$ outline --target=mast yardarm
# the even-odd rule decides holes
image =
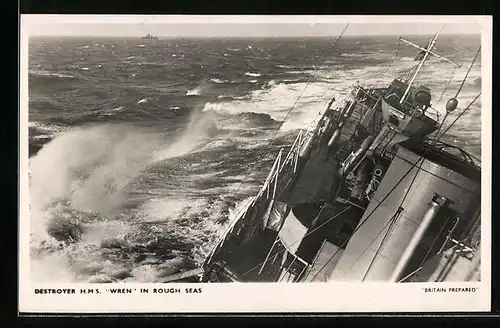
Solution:
[[[437,39],[442,31],[443,27],[442,27],[430,42],[426,48],[421,47],[415,44],[400,37],[399,40],[403,42],[420,50],[424,54],[420,61],[420,62],[415,72],[411,78],[405,91],[403,95],[400,100],[400,104],[403,104],[414,82],[424,63],[427,59],[430,54],[440,59],[444,60],[453,64],[457,67],[460,66],[454,62],[444,57],[439,55],[432,51]]]

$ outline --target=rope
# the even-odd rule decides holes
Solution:
[[[457,65],[456,64],[448,80],[442,93],[441,94],[440,99],[439,97],[438,102],[441,101],[441,100],[445,94],[452,79],[456,71],[459,66]]]
[[[376,254],[379,254],[383,247],[384,247],[387,240],[390,235],[393,228],[401,212],[401,210],[400,212],[401,206],[394,214],[391,218],[390,221],[391,222],[389,227],[382,240],[382,241],[376,251]],[[362,281],[364,281],[374,262],[375,262],[376,256],[374,256],[370,262],[368,267],[363,276]]]
[[[405,194],[399,205],[398,210],[403,204],[410,191],[412,186],[416,179],[423,163],[424,156],[428,150],[425,151],[420,157],[417,162],[415,162],[406,174],[398,182],[377,206],[370,214],[363,223],[367,222],[369,218],[375,211],[392,192],[414,168],[420,162],[419,166],[416,173],[415,173]],[[389,223],[392,226],[395,220],[400,215],[395,215],[389,220],[375,237],[361,253],[348,270],[349,272],[355,264],[364,253],[378,237]],[[365,273],[362,282],[365,279],[369,269],[374,261],[376,257],[376,255],[370,263],[368,269]],[[390,229],[387,230],[386,235],[389,233]],[[378,247],[381,248],[382,244]]]
[[[353,235],[366,223],[371,216],[381,205],[390,195],[403,180],[411,171],[416,165],[416,163],[412,165],[412,166],[406,173],[397,183],[383,198],[375,207],[370,213],[365,220],[360,223],[353,232],[352,236]],[[327,263],[333,259],[340,250],[346,246],[349,240],[345,241],[341,246],[330,258],[323,266],[313,278],[313,279],[323,270]],[[379,234],[381,233],[390,222],[390,220],[382,229]]]
[[[443,132],[439,138],[440,140],[450,129],[465,113],[474,103],[479,97],[480,96],[482,92],[479,92],[475,97],[462,111],[454,120]],[[444,123],[444,120],[443,121]]]
[[[310,83],[316,75],[317,71],[316,67],[314,65],[314,71],[312,75],[308,80],[306,84],[301,92],[290,108],[282,121],[276,129],[266,145],[265,144],[264,151],[267,150],[276,136],[279,131],[286,121],[295,107],[299,100],[302,96]],[[251,169],[245,176],[240,184],[240,185],[235,192],[236,195],[240,191],[244,183],[248,178],[252,172],[255,168],[254,166],[252,171]],[[347,28],[349,24],[347,24],[340,35],[338,36],[333,45],[335,47]]]
[[[420,160],[424,158],[425,153],[431,148],[429,147],[424,154],[422,154],[419,160],[415,163],[412,166],[408,171],[398,182],[385,196],[380,202],[360,225],[354,230],[353,234],[361,228],[368,220],[375,211],[396,188],[403,180],[412,170],[417,164]],[[438,137],[439,134],[437,132],[434,141],[431,146],[435,144],[437,140],[441,138],[456,122],[475,101],[479,96],[479,94],[464,110],[452,123],[441,136]],[[344,247],[347,243],[347,241],[346,241],[341,248],[334,253],[332,257],[328,260],[316,274],[313,278],[314,279],[323,269],[330,260],[337,254],[340,249]],[[459,94],[468,75],[470,71],[470,67],[469,70],[466,75],[459,90],[458,89],[457,96]],[[417,175],[421,168],[423,161],[420,165],[419,169],[413,178],[412,183],[411,181],[410,187],[414,182]],[[243,276],[245,275],[263,263],[260,263],[260,264],[241,275]],[[403,203],[407,196],[410,189],[409,187],[401,203]],[[441,124],[438,130],[439,131],[442,127],[445,121],[446,117],[445,115],[445,118]],[[309,232],[311,233],[317,230],[317,229],[322,226],[316,227],[313,231]],[[310,81],[309,81],[306,84],[306,88],[307,86]],[[303,91],[301,94],[305,91],[305,87]],[[378,236],[383,230],[377,235],[378,238]],[[392,219],[388,222],[388,223],[392,221]],[[368,248],[371,244],[371,242],[368,246]],[[363,254],[366,250],[366,248],[363,252]],[[476,54],[476,58],[477,56],[479,54]],[[327,221],[327,222],[331,220],[331,219]],[[349,208],[348,206],[346,209]],[[384,228],[382,229],[385,229],[385,225]],[[316,74],[316,69],[315,72]],[[315,75],[314,73],[313,76]],[[276,254],[277,255],[280,253]],[[366,272],[365,275],[366,277]]]
[[[381,205],[389,196],[403,180],[413,169],[420,160],[422,160],[430,148],[430,146],[420,157],[418,161],[413,164],[410,168],[396,184],[383,198],[375,207],[370,213],[364,221],[360,223],[356,229],[354,230],[353,235],[366,223],[371,216]],[[313,279],[323,270],[327,263],[333,259],[338,252],[347,245],[348,239],[329,259],[318,272],[313,278]],[[363,254],[370,246],[387,226],[391,221],[388,221],[377,235],[374,240],[371,241],[361,254]],[[474,100],[463,110],[462,114],[473,104]],[[457,119],[455,119],[445,132],[450,128],[456,123]],[[441,137],[438,138],[436,133],[436,137],[434,141],[434,145]],[[441,126],[444,124],[445,120],[442,121]],[[474,98],[477,99],[479,95]],[[360,258],[358,257],[355,262]],[[410,189],[409,187],[407,194]],[[350,267],[352,268],[354,264]]]
[[[267,151],[277,134],[288,118],[310,83],[315,77],[317,72],[316,66],[313,66],[313,73],[309,79],[307,80],[306,84],[295,101],[290,108],[282,121],[276,129],[273,134],[262,150]],[[242,180],[239,186],[236,190],[234,194],[238,194],[243,186],[243,185],[253,171],[255,170],[256,166],[249,170]],[[349,25],[349,22],[344,28],[337,38],[334,42],[332,47],[334,48],[337,44],[340,39],[343,35]],[[222,216],[222,212],[218,218],[220,219]],[[218,243],[222,240],[223,236],[222,237]]]
[[[473,60],[459,88],[456,93],[455,98],[457,98],[463,87],[465,82],[466,81],[469,74],[480,52],[481,48],[480,46],[478,50],[479,51],[477,51]]]
[[[358,225],[353,234],[361,228],[368,220],[371,216],[385,200],[396,188],[403,180],[413,169],[417,163],[421,161],[432,146],[435,145],[438,140],[442,138],[445,134],[458,120],[472,105],[477,99],[481,93],[479,93],[474,99],[457,117],[447,128],[439,137],[439,132],[444,124],[445,121],[449,113],[447,113],[440,125],[433,141],[431,145],[420,157],[418,161],[414,163],[406,173],[398,182],[384,197],[377,205],[362,223]],[[474,63],[480,51],[480,47],[471,64],[467,73],[462,82],[460,87],[457,92],[455,98],[457,98],[462,89],[463,86]],[[409,188],[408,188],[401,204],[403,203],[407,196],[412,184],[413,184],[417,175],[421,168],[423,161],[420,165],[419,169],[413,178]],[[384,225],[384,226],[377,236],[368,245],[363,251],[360,256],[363,254],[378,237],[380,234],[393,219]],[[348,243],[344,243],[344,245],[336,251],[333,255],[323,266],[313,278],[314,279],[323,269],[326,265],[336,254],[336,253]],[[361,257],[358,257],[351,266],[350,270],[359,259]],[[367,271],[363,279],[366,277]],[[388,232],[391,230],[389,228]]]
[[[338,213],[310,231],[308,232],[299,240],[294,241],[291,245],[295,245],[296,243],[300,242],[306,237],[310,235],[317,230],[342,214],[348,210],[353,206],[349,205],[343,209]],[[264,261],[258,264],[245,272],[239,276],[242,277],[254,270],[264,263],[266,262]],[[319,216],[322,212],[327,204],[324,204],[322,208],[317,216]],[[286,249],[278,252],[273,256],[276,256],[284,252]]]
[[[426,260],[430,254],[430,251],[436,242],[438,237],[441,233],[443,230],[445,226],[443,225],[431,246],[426,254],[424,258],[421,262],[418,268],[405,277],[399,281],[397,282],[401,282],[409,278],[417,273],[422,269],[424,264]],[[473,103],[474,103],[481,93],[479,93],[476,97],[462,112],[452,123],[450,126],[454,124],[463,114],[466,110],[471,107]],[[445,135],[445,133],[449,130],[449,126],[443,133],[441,137]],[[434,143],[438,142],[437,141],[437,137],[439,130],[436,134],[436,138],[434,139]],[[448,111],[443,121],[444,122],[445,121],[448,114]],[[450,218],[448,218],[446,222],[448,222]]]
[[[394,52],[394,53],[390,59],[387,63],[382,74],[381,79],[383,79],[389,68],[391,64],[399,54],[400,44],[401,46],[401,41],[398,39],[397,47],[396,48]]]
[[[441,234],[446,226],[450,220],[449,216],[444,225],[443,225],[434,239],[433,242],[427,251],[426,254],[422,260],[417,268],[409,274],[404,277],[397,282],[402,282],[416,274],[422,269],[424,264],[429,256],[431,251],[436,243]]]

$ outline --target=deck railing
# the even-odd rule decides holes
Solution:
[[[252,201],[241,210],[238,213],[222,235],[216,245],[207,258],[206,263],[208,263],[226,241],[234,230],[238,221],[255,205],[256,201],[262,197],[265,193],[267,199],[274,199],[277,192],[279,175],[285,167],[292,166],[294,174],[296,172],[298,165],[300,151],[307,140],[311,132],[304,130],[300,130],[295,139],[286,156],[283,155],[284,151],[284,147],[280,149],[276,157],[272,167],[263,185],[258,194],[254,197]]]
[[[268,200],[271,193],[271,186],[272,188],[272,195],[271,199],[275,198],[278,185],[278,179],[282,171],[287,167],[291,167],[294,173],[296,173],[298,167],[299,157],[300,152],[303,146],[309,137],[310,131],[300,130],[288,152],[286,156],[283,155],[284,151],[284,147],[280,149],[276,157],[272,167],[259,193],[256,198],[261,196],[265,193]]]

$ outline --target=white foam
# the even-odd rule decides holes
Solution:
[[[186,94],[187,95],[192,95],[190,96],[196,95],[200,95],[201,93],[201,89],[198,87],[187,91]]]
[[[258,77],[262,75],[259,73],[247,72],[243,75],[254,77]]]
[[[282,128],[284,130],[293,129],[303,126],[307,120],[313,119],[331,97],[331,92],[329,92],[331,85],[323,83],[313,83],[306,85],[306,83],[285,84],[272,81],[264,89],[252,91],[248,98],[229,101],[224,101],[215,103],[211,102],[206,103],[203,111],[213,111],[224,114],[236,114],[248,112],[261,113],[269,114],[274,120],[280,121],[285,118],[290,108],[294,107],[292,116],[288,118]],[[299,99],[298,94],[302,94]]]
[[[29,73],[34,75],[43,76],[50,76],[64,78],[75,78],[75,76],[67,74],[51,72],[43,70],[30,70]]]
[[[182,219],[187,215],[189,210],[196,212],[196,211],[200,211],[207,206],[206,200],[202,199],[195,199],[168,197],[166,198],[149,200],[141,206],[140,211],[144,216],[143,221],[171,220]]]
[[[45,132],[49,132],[52,134],[58,133],[63,131],[67,129],[66,127],[55,124],[32,121],[32,122],[27,123],[30,128],[36,128]]]
[[[104,268],[113,264],[105,264],[99,252],[88,248],[97,247],[104,239],[117,238],[123,241],[133,227],[129,222],[112,218],[121,212],[120,206],[127,200],[127,189],[132,181],[154,163],[168,158],[186,154],[203,144],[203,139],[208,136],[212,127],[209,117],[193,117],[184,134],[173,140],[165,141],[163,134],[148,133],[127,126],[107,125],[74,129],[61,134],[46,145],[30,162],[30,216],[32,235],[31,244],[34,249],[39,249],[41,244],[55,241],[47,232],[47,227],[54,220],[84,225],[92,213],[98,213],[97,221],[89,225],[81,240],[58,251],[55,246],[51,246],[52,252],[33,259],[32,276],[47,279],[51,277],[47,265],[59,272],[58,281],[88,280],[90,276],[77,276],[76,273],[93,263],[97,263]],[[173,201],[160,203],[150,202],[144,205],[143,211],[151,218],[166,217],[169,208],[174,216],[180,205],[188,205],[194,210],[202,210],[205,205],[192,200],[183,202],[175,199],[175,207]],[[109,273],[101,272],[103,277],[92,275],[94,279],[109,279]],[[178,232],[181,237],[184,233],[193,235],[196,228],[184,228],[192,230]],[[200,231],[195,233],[195,238],[201,238],[207,231]],[[75,264],[70,258],[78,258]],[[123,269],[118,265],[115,271]]]
[[[31,181],[30,194],[32,202],[43,208],[58,200],[69,200],[75,208],[106,213],[120,204],[122,200],[122,192],[128,182],[140,173],[151,157],[151,141],[148,136],[128,131],[124,128],[104,126],[90,128],[76,129],[61,134],[45,145],[32,160],[30,164]]]
[[[211,78],[210,81],[214,83],[221,84],[229,82],[226,80],[224,80],[216,78]]]

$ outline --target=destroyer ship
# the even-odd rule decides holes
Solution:
[[[156,36],[151,34],[148,34],[142,37],[141,38],[141,39],[146,40],[156,40],[160,39]]]
[[[169,277],[166,281],[180,280],[195,275],[203,282],[285,282],[384,281],[388,282],[447,281],[480,281],[480,242],[481,170],[479,160],[463,150],[442,141],[442,137],[470,107],[480,94],[467,106],[458,109],[460,91],[446,103],[446,114],[440,120],[438,111],[432,107],[431,89],[424,85],[417,85],[416,79],[424,63],[431,57],[446,61],[455,67],[461,66],[433,51],[439,31],[424,48],[400,37],[401,43],[417,49],[416,65],[409,75],[397,77],[384,87],[355,85],[347,97],[338,101],[332,99],[318,118],[314,129],[300,131],[290,148],[280,150],[265,182],[260,190],[237,216],[199,269]],[[480,51],[479,49],[462,83],[461,89]]]

